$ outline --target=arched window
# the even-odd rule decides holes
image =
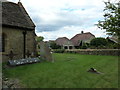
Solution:
[[[5,52],[5,39],[6,37],[4,33],[1,35],[0,36],[0,52]]]

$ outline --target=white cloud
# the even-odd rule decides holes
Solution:
[[[95,36],[99,37],[104,36],[105,38],[105,33],[103,33],[104,31],[97,29],[97,27],[93,25],[99,20],[102,20],[103,18],[103,12],[104,6],[103,0],[21,0],[22,3],[25,8],[35,23],[36,25],[36,34],[44,37],[46,41],[47,40],[56,39],[56,38],[65,36],[69,38],[73,37],[74,35],[80,33],[83,29],[85,33],[86,32],[90,32],[94,34]],[[9,0],[17,3],[19,1],[17,0]],[[112,0],[112,2],[116,1],[117,0]],[[108,1],[109,0],[104,0],[104,1]]]
[[[77,26],[79,27],[75,26],[68,26],[64,27],[56,31],[46,32],[41,32],[37,34],[40,36],[44,36],[45,40],[45,41],[50,40],[55,40],[59,37],[66,37],[70,39],[77,34],[81,33],[81,31],[87,32],[91,32],[93,34],[97,37],[106,37],[106,34],[104,30],[101,30],[99,29],[95,26],[90,27],[86,28],[84,28]]]

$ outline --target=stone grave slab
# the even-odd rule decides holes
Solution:
[[[8,65],[13,66],[23,65],[28,64],[37,63],[42,61],[38,58],[27,58],[25,59],[13,60],[9,60],[8,63]]]

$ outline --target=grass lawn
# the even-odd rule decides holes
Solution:
[[[53,63],[49,62],[45,62],[27,65],[20,66],[12,68],[4,69],[3,71],[7,78],[16,78],[20,80],[20,82],[25,86],[23,87],[34,88],[117,88],[118,86],[118,57],[116,56],[106,56],[88,55],[70,54],[61,54],[55,53],[53,55],[55,62]],[[96,74],[88,72],[87,71],[87,70],[92,67],[105,74]]]

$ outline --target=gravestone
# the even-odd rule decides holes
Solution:
[[[28,64],[36,63],[41,62],[39,59],[40,58],[28,58],[24,59],[14,60],[9,60],[8,63],[8,65],[12,66],[16,66]]]
[[[41,41],[40,44],[40,53],[41,59],[53,62],[51,51],[47,44],[45,42]]]

